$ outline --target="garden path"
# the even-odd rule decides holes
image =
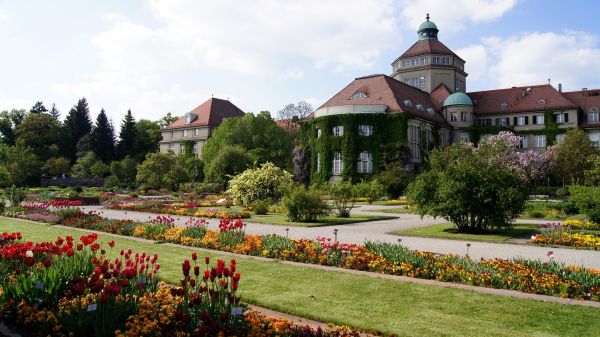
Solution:
[[[442,219],[435,219],[431,217],[420,218],[420,216],[412,214],[397,214],[398,218],[377,221],[322,227],[299,227],[262,224],[245,221],[247,225],[246,232],[254,234],[270,234],[287,235],[291,238],[306,238],[313,239],[317,236],[334,237],[334,229],[338,230],[337,237],[341,242],[362,244],[366,241],[395,242],[399,240],[408,248],[439,253],[450,253],[462,255],[469,254],[473,259],[486,258],[517,258],[538,259],[544,261],[548,260],[547,252],[552,251],[555,260],[572,265],[582,265],[589,268],[600,269],[600,251],[586,250],[579,250],[567,248],[553,248],[519,244],[496,243],[429,238],[391,235],[386,233],[398,230],[418,227],[447,222]],[[81,208],[85,211],[95,210],[102,212],[104,217],[119,219],[128,219],[140,221],[146,221],[156,215],[148,213],[116,210],[103,209],[99,206],[87,206]],[[352,212],[365,213],[370,209],[381,209],[387,206],[364,205],[357,208]],[[183,225],[188,217],[180,217],[174,216],[177,225]],[[217,230],[218,220],[213,219],[209,220],[209,228]],[[545,221],[535,220],[519,220],[519,222],[534,223],[542,223]],[[391,213],[382,213],[389,216]],[[471,247],[466,247],[468,242]],[[289,233],[285,229],[289,227]]]

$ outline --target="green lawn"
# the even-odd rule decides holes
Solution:
[[[240,286],[242,299],[246,302],[313,319],[404,336],[596,336],[600,328],[600,309],[541,302],[536,301],[481,294],[463,290],[421,285],[288,265],[275,261],[261,261],[250,258],[238,258],[238,269],[242,275]],[[167,282],[176,283],[181,278],[180,269],[182,260],[189,257],[190,249],[138,242],[128,239],[115,239],[115,252],[122,248],[158,253],[161,266],[160,276]],[[38,241],[55,239],[57,235],[78,237],[82,232],[18,220],[0,217],[0,231],[21,231],[27,239]],[[208,255],[214,260],[218,258],[231,259],[218,253],[205,254],[201,251],[200,255]],[[114,239],[100,235],[100,241],[108,241]]]
[[[397,218],[392,216],[358,215],[353,215],[349,218],[342,218],[334,216],[329,216],[315,223],[293,222],[287,220],[286,215],[277,213],[271,213],[273,214],[261,215],[257,215],[253,214],[251,218],[246,220],[249,222],[279,225],[290,226],[309,227],[330,226],[344,224],[373,221]]]
[[[404,236],[416,236],[463,240],[497,242],[504,242],[516,237],[527,237],[534,233],[538,229],[538,225],[534,224],[514,224],[512,229],[503,230],[480,234],[476,234],[456,233],[454,224],[446,223],[411,229],[395,231],[389,234]]]

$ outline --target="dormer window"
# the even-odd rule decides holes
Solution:
[[[424,111],[424,108],[422,104],[417,104],[416,107],[419,111]]]
[[[543,105],[547,102],[545,100],[541,99],[537,102],[541,105]]]
[[[191,124],[194,120],[196,117],[196,115],[192,113],[186,113],[184,117],[185,119],[185,124]]]
[[[412,107],[412,102],[409,100],[404,100],[403,103],[405,107]]]
[[[363,99],[367,98],[368,96],[363,92],[355,92],[350,98],[350,100]]]
[[[427,108],[427,112],[432,115],[434,115],[435,112],[434,109],[430,108]]]
[[[501,108],[506,109],[508,106],[509,105],[505,102],[503,102],[500,104]]]

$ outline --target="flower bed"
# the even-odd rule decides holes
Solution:
[[[209,218],[219,218],[223,219],[228,218],[251,218],[251,213],[247,211],[225,210],[214,208],[203,208],[201,203],[168,203],[152,201],[141,201],[139,202],[117,203],[109,203],[104,205],[105,208],[112,209],[132,211],[169,214],[183,216],[191,216]]]
[[[574,232],[572,228],[579,229],[588,229],[595,228],[597,224],[588,221],[572,220],[568,220],[563,223],[555,222],[547,223],[540,225],[541,234],[532,235],[530,242],[535,244],[550,245],[555,245],[570,246],[580,248],[600,249],[600,236],[593,234],[587,234],[583,232]]]
[[[282,319],[276,320],[246,309],[237,293],[241,276],[236,270],[236,262],[232,259],[228,266],[220,259],[215,266],[211,266],[208,257],[204,259],[204,267],[198,263],[196,253],[192,253],[192,259],[182,262],[183,279],[179,287],[172,287],[159,282],[157,274],[160,268],[157,255],[134,253],[130,250],[121,250],[117,258],[110,258],[98,243],[96,234],[81,236],[78,243],[71,237],[43,243],[21,242],[21,233],[3,233],[0,237],[0,317],[28,335],[70,336],[85,332],[99,337],[106,336],[259,336],[356,337],[359,333],[344,327],[333,327],[326,331],[298,326]],[[110,249],[114,248],[114,242],[108,242]]]
[[[508,289],[531,293],[587,300],[600,301],[600,271],[580,267],[566,266],[551,260],[545,262],[525,260],[489,259],[473,260],[469,258],[450,254],[438,254],[410,250],[398,244],[376,243],[367,243],[363,245],[345,244],[326,238],[294,240],[275,235],[253,235],[244,233],[245,226],[241,220],[225,219],[221,221],[218,231],[207,229],[205,221],[190,218],[186,226],[175,226],[168,219],[149,223],[117,222],[122,220],[108,220],[95,213],[77,213],[63,219],[62,223],[77,227],[135,236],[155,240],[237,253],[299,262],[341,267],[351,269],[473,285],[501,289]],[[104,225],[109,222],[115,225]]]

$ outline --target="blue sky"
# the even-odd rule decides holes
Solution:
[[[129,107],[136,118],[158,119],[168,111],[180,116],[212,96],[229,99],[245,111],[269,110],[273,113],[289,103],[307,99],[316,108],[356,77],[377,73],[390,74],[391,62],[416,41],[416,29],[428,11],[440,30],[439,39],[466,60],[468,91],[546,83],[549,77],[553,84],[563,83],[565,90],[600,87],[600,21],[597,16],[600,5],[594,1],[490,0],[314,0],[292,1],[267,0],[235,1],[150,0],[146,1],[0,1],[0,40],[4,46],[0,58],[0,73],[4,79],[0,89],[0,110],[29,107],[39,99],[50,106],[54,101],[63,114],[82,96],[88,99],[94,118],[102,106],[117,125]]]

